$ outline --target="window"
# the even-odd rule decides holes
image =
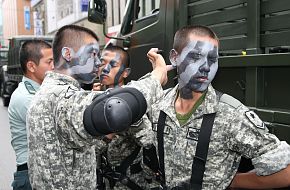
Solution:
[[[159,11],[160,5],[160,0],[139,0],[139,7],[137,19],[139,19],[155,13]]]

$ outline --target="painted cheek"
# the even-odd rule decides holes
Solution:
[[[218,63],[216,62],[217,63],[213,63],[210,67],[210,71],[208,75],[208,80],[211,82],[214,78],[218,69]]]

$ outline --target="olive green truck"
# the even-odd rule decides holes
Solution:
[[[4,70],[3,76],[4,74],[5,76],[3,80],[1,80],[1,95],[3,103],[4,106],[8,106],[10,101],[10,98],[12,94],[17,87],[19,82],[21,82],[23,74],[19,60],[19,51],[23,43],[28,40],[39,39],[43,40],[49,43],[52,43],[52,37],[48,36],[33,36],[23,35],[21,36],[13,36],[9,41],[7,68],[5,72]]]
[[[117,37],[113,37],[114,44],[127,48],[131,58],[131,79],[137,79],[151,70],[151,65],[146,56],[147,51],[154,46],[163,50],[163,54],[167,63],[169,63],[168,54],[172,47],[174,34],[181,27],[187,25],[206,25],[213,29],[220,39],[220,49],[219,70],[213,84],[216,89],[233,96],[255,111],[267,124],[271,132],[275,134],[281,139],[290,143],[290,0],[150,0],[150,7],[145,7],[149,0],[127,0],[126,8],[120,30]],[[102,0],[91,0],[88,13],[89,21],[104,25],[105,32],[106,10],[106,2]],[[169,73],[170,79],[168,85],[173,87],[175,74],[173,70]]]

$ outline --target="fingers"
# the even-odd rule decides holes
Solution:
[[[105,136],[107,137],[107,138],[111,140],[115,137],[116,133],[111,133]]]
[[[159,56],[161,55],[157,54],[158,50],[158,48],[152,48],[148,51],[147,56],[148,58],[151,63],[155,63],[158,58],[158,56]]]
[[[176,68],[177,67],[175,67],[171,65],[166,65],[167,72],[168,72]]]
[[[92,91],[101,91],[103,84],[99,83],[94,83],[93,86]]]

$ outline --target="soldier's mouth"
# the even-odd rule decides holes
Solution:
[[[203,76],[195,78],[200,82],[205,82],[209,79],[208,78],[207,76]]]

